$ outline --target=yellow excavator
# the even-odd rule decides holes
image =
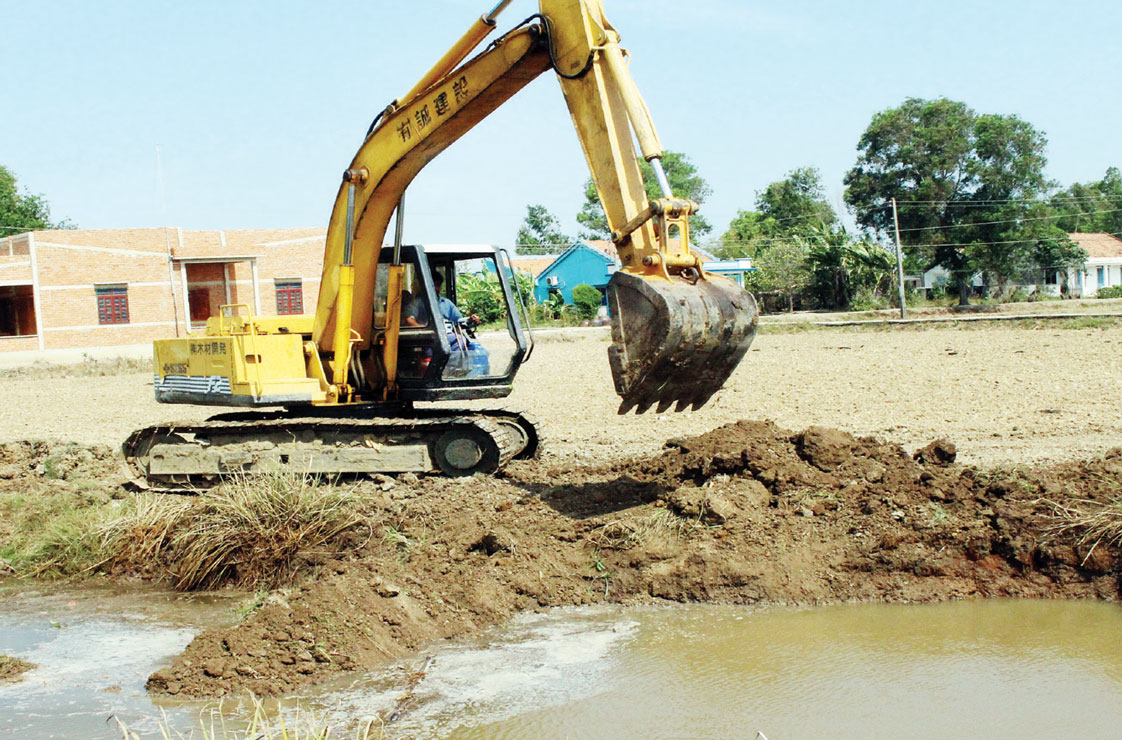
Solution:
[[[406,95],[394,101],[376,117],[344,176],[330,217],[316,313],[302,316],[254,316],[245,305],[224,306],[202,333],[154,343],[157,401],[242,408],[198,423],[154,426],[136,431],[123,446],[136,481],[161,490],[201,489],[233,472],[290,469],[313,473],[392,473],[439,470],[453,476],[494,472],[512,458],[534,456],[539,448],[539,428],[525,412],[418,407],[417,402],[501,398],[510,394],[515,373],[533,351],[528,315],[507,252],[491,247],[403,245],[404,191],[425,165],[539,75],[551,69],[557,75],[622,263],[606,287],[612,339],[608,354],[622,413],[701,407],[719,389],[746,352],[757,328],[756,301],[732,281],[708,273],[690,246],[689,218],[699,204],[674,196],[660,162],[663,151],[648,109],[629,72],[629,59],[599,0],[540,0],[539,11],[474,55],[512,0],[504,0],[477,21]],[[455,304],[480,289],[501,295],[498,313],[507,330],[477,337]],[[648,200],[639,161],[651,163],[663,196]],[[396,215],[393,246],[383,246],[390,221]]]

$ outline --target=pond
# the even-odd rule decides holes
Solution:
[[[780,738],[1118,737],[1122,721],[1122,607],[1095,602],[990,600],[924,605],[861,604],[808,608],[703,606],[562,609],[518,618],[473,639],[447,642],[393,666],[335,680],[285,700],[281,711],[333,725],[335,738],[351,737],[364,718],[391,717],[386,737],[478,739],[645,738]],[[30,740],[71,737],[121,737],[112,717],[119,717],[143,737],[157,737],[161,710],[175,730],[198,738],[199,716],[216,710],[213,701],[154,706],[142,690],[145,677],[179,651],[202,626],[235,621],[239,599],[84,590],[77,592],[23,592],[0,594],[0,651],[39,664],[21,683],[0,688],[0,735]],[[232,728],[244,715],[234,702],[223,707]]]

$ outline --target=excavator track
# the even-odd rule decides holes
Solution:
[[[285,471],[312,475],[424,473],[438,471],[453,477],[495,473],[513,459],[528,459],[536,456],[541,444],[540,426],[525,412],[509,410],[426,409],[409,411],[407,416],[347,416],[342,413],[302,414],[297,412],[235,413],[218,415],[203,422],[151,426],[133,432],[122,446],[127,474],[135,485],[146,490],[173,493],[200,493],[233,475]]]

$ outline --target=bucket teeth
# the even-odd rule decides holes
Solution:
[[[660,414],[676,404],[675,410],[700,409],[719,390],[745,354],[756,332],[758,313],[754,299],[733,282],[717,277],[708,277],[693,284],[681,279],[653,281],[623,272],[616,272],[609,283],[607,292],[612,318],[612,344],[608,351],[617,393],[621,396],[620,414],[645,412],[655,405]]]

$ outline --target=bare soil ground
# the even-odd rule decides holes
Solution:
[[[835,330],[760,336],[723,391],[699,412],[619,417],[606,356],[607,330],[576,330],[545,335],[519,377],[509,405],[531,410],[545,423],[549,437],[544,459],[586,464],[654,455],[668,437],[701,433],[740,419],[770,419],[790,430],[818,424],[862,435],[880,435],[911,450],[941,436],[955,441],[965,463],[1013,465],[1077,459],[1102,452],[1122,442],[1122,327],[1102,329],[987,329],[866,332]],[[155,404],[149,374],[124,374],[102,377],[0,378],[0,440],[49,439],[117,445],[135,428],[152,423],[206,418],[213,409]]]
[[[177,695],[220,696],[246,689],[269,695],[404,655],[440,638],[464,634],[508,619],[516,611],[574,604],[655,600],[809,604],[859,600],[921,601],[984,596],[1119,598],[1122,558],[1117,544],[1088,541],[1056,515],[1065,508],[1102,506],[1122,492],[1122,398],[1122,328],[1087,330],[988,329],[861,333],[827,331],[761,336],[726,389],[699,413],[616,417],[604,332],[567,333],[540,343],[511,402],[532,411],[547,424],[546,452],[540,460],[514,463],[501,476],[452,480],[428,476],[348,483],[362,492],[362,522],[271,570],[246,553],[234,553],[231,582],[257,578],[275,587],[259,608],[234,628],[206,630],[168,667],[151,676],[150,691]],[[46,437],[116,445],[133,427],[163,420],[204,417],[207,410],[156,406],[146,376],[0,380],[0,437],[13,439]],[[9,464],[0,471],[0,490],[31,490],[111,477],[107,448],[92,446],[52,454],[52,447],[20,443],[5,447]],[[121,552],[103,568],[117,577],[165,577],[181,566],[175,547],[138,547],[136,560]]]

